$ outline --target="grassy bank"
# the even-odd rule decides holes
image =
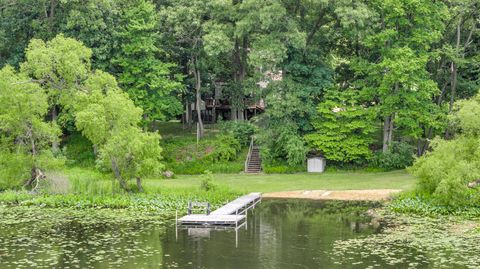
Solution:
[[[382,172],[377,173],[357,172],[329,172],[322,174],[269,174],[265,175],[231,174],[213,174],[215,188],[207,191],[201,188],[202,182],[202,175],[181,175],[174,179],[165,179],[157,178],[144,180],[145,193],[124,193],[110,176],[88,168],[81,168],[75,167],[49,174],[50,183],[42,193],[33,195],[22,191],[9,191],[0,193],[0,203],[11,205],[32,205],[48,207],[97,208],[130,208],[146,210],[167,210],[184,209],[189,201],[195,200],[202,201],[209,201],[215,207],[244,193],[251,192],[266,192],[312,189],[344,190],[349,189],[399,189],[408,190],[413,188],[415,179],[404,171]]]
[[[366,189],[395,189],[410,190],[414,188],[416,179],[403,170],[398,171],[384,172],[328,172],[321,174],[300,173],[296,174],[258,174],[253,175],[245,174],[216,174],[215,179],[217,183],[238,192],[269,192],[299,190],[320,190],[318,189],[331,190]],[[150,179],[146,181],[147,186],[153,186],[156,188],[182,188],[194,186],[199,186],[201,181],[200,176],[196,175],[179,175],[176,179],[160,180],[154,179]]]

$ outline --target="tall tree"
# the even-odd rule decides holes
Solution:
[[[432,44],[440,39],[444,26],[443,18],[448,14],[445,5],[439,2],[410,0],[388,1],[372,2],[372,7],[380,15],[376,32],[368,36],[363,42],[370,52],[357,62],[356,69],[362,78],[366,92],[370,99],[378,102],[378,112],[383,121],[383,152],[387,151],[392,143],[394,132],[397,128],[401,130],[405,136],[417,139],[423,134],[422,126],[435,126],[438,110],[432,105],[432,99],[439,91],[435,82],[431,79],[426,67],[427,63],[432,55],[431,48]]]
[[[162,19],[162,28],[165,32],[164,38],[171,47],[172,52],[181,63],[186,73],[193,78],[193,82],[191,86],[193,89],[195,97],[195,106],[197,117],[197,132],[200,138],[204,135],[204,128],[201,113],[202,78],[206,75],[203,74],[207,61],[204,51],[204,43],[205,29],[209,15],[209,1],[195,0],[180,0],[178,1],[167,1],[167,4],[160,10],[160,16]],[[191,106],[187,100],[186,107]]]
[[[0,149],[5,150],[2,154],[9,154],[25,156],[27,167],[21,167],[21,169],[26,169],[31,171],[31,176],[25,183],[26,186],[32,187],[44,178],[43,170],[53,158],[49,149],[50,143],[57,141],[61,132],[55,122],[47,122],[44,120],[49,108],[47,95],[38,84],[31,82],[29,78],[22,74],[17,74],[12,67],[8,66],[0,70],[0,113]]]
[[[82,43],[70,38],[66,38],[60,35],[47,42],[37,39],[33,39],[26,50],[25,56],[26,61],[21,64],[21,70],[32,78],[32,81],[38,84],[45,90],[48,95],[49,99],[51,119],[53,122],[57,122],[58,110],[62,108],[64,102],[67,102],[70,97],[71,92],[78,88],[88,76],[90,72],[90,66],[91,50],[84,46]],[[58,151],[58,143],[54,142],[52,146],[54,151]]]
[[[119,30],[121,49],[115,58],[115,62],[118,66],[119,80],[121,87],[125,89],[136,104],[144,110],[144,119],[148,122],[154,120],[165,120],[170,119],[182,113],[182,106],[178,99],[177,95],[182,89],[181,76],[172,73],[172,69],[175,65],[171,63],[166,63],[160,60],[161,51],[158,46],[159,33],[158,32],[158,18],[156,9],[154,4],[148,0],[127,1],[129,3],[122,9],[121,20],[121,25],[124,25]]]
[[[230,71],[230,78],[224,78],[230,85],[231,120],[244,119],[245,105],[243,96],[257,92],[258,88],[255,83],[268,72],[275,72],[282,69],[281,64],[287,57],[287,51],[288,47],[301,48],[305,46],[305,33],[300,31],[296,21],[287,16],[287,11],[282,2],[277,0],[261,1],[241,0],[239,1],[212,1],[212,8],[211,19],[206,30],[205,41],[205,49],[208,55],[215,57],[226,57],[232,60],[225,69]]]

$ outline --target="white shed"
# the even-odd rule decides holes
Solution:
[[[326,162],[325,158],[321,157],[310,157],[312,158],[308,158],[307,165],[307,171],[311,173],[320,173],[324,172],[326,166]]]

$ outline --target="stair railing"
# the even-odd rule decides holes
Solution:
[[[247,156],[245,163],[245,165],[244,172],[247,173],[248,171],[248,165],[250,161],[253,149],[254,141],[254,136],[251,136],[251,139],[249,148]]]

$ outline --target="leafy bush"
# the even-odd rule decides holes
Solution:
[[[250,137],[254,135],[256,131],[256,127],[251,123],[247,121],[225,121],[220,123],[220,129],[223,133],[232,134],[240,143],[241,144],[245,146],[249,145],[250,141]]]
[[[238,173],[244,171],[244,156],[240,155],[235,161],[228,161],[216,162],[214,163],[209,160],[202,159],[198,160],[194,160],[186,162],[176,162],[167,164],[167,169],[174,171],[177,174],[202,174],[206,169],[215,173],[223,173],[227,174],[232,173]]]
[[[92,143],[78,132],[75,132],[71,134],[63,141],[62,148],[63,153],[67,159],[67,164],[70,164],[82,167],[91,167],[95,166],[95,156]]]
[[[355,91],[343,90],[338,87],[326,90],[323,101],[317,107],[317,115],[310,121],[316,130],[312,133],[308,134],[305,138],[312,148],[320,152],[329,160],[337,162],[352,163],[357,163],[369,158],[372,152],[368,146],[373,142],[372,135],[376,129],[374,122],[376,115],[374,110],[364,106],[358,98],[358,93]]]
[[[209,170],[215,173],[237,173],[243,171],[246,154],[242,149],[240,143],[230,134],[206,137],[197,145],[195,137],[178,137],[166,140],[162,142],[167,170],[171,170],[177,174],[202,174],[205,170]]]
[[[216,138],[213,152],[207,155],[207,158],[209,158],[215,162],[222,161],[230,161],[235,159],[237,155],[241,148],[239,141],[232,135],[220,135]]]
[[[480,191],[475,189],[470,189],[466,186],[469,182],[480,178],[480,142],[478,138],[473,138],[461,136],[449,141],[439,139],[433,140],[432,145],[433,151],[418,159],[413,166],[409,170],[419,178],[419,189],[431,195],[441,203],[447,205],[460,205],[467,204],[476,199],[480,196]]]
[[[435,139],[431,145],[433,151],[416,160],[410,171],[420,179],[418,186],[421,191],[430,195],[434,201],[442,205],[453,207],[470,206],[478,206],[480,203],[480,188],[467,188],[468,183],[480,179],[480,94],[472,99],[456,103],[455,112],[452,118],[452,125],[456,127],[459,134],[452,140]]]
[[[261,145],[262,158],[268,163],[272,163],[281,160],[286,160],[289,166],[295,166],[301,164],[305,161],[307,150],[303,139],[295,128],[295,126],[286,124],[286,125],[276,127],[276,128],[262,132],[259,136],[259,142]]]
[[[207,170],[206,170],[202,176],[202,179],[201,183],[200,188],[205,191],[210,191],[216,189],[217,186],[216,185],[214,182],[214,177],[211,171]]]
[[[306,165],[303,164],[299,165],[295,165],[291,166],[286,163],[282,164],[277,162],[273,164],[267,164],[263,165],[263,172],[269,174],[280,174],[293,173],[306,172]]]
[[[371,161],[370,166],[387,170],[403,169],[411,165],[414,161],[414,148],[407,143],[403,142],[394,142],[391,147],[386,153],[380,152],[375,154]]]
[[[0,152],[0,190],[17,189],[23,185],[26,180],[30,178],[31,159],[29,156],[22,154],[15,154],[8,152]]]
[[[480,212],[479,199],[470,201],[470,205],[462,205],[458,206],[454,205],[446,205],[442,203],[432,195],[421,191],[414,191],[400,194],[397,198],[392,201],[388,206],[392,211],[400,213],[409,213],[418,214],[424,216],[449,215],[459,215],[469,217],[476,217],[480,216]]]
[[[65,161],[62,156],[54,157],[52,152],[48,150],[43,150],[38,153],[35,159],[30,155],[19,153],[12,153],[8,151],[0,151],[0,190],[13,189],[18,189],[22,187],[27,180],[31,178],[31,170],[34,163],[36,167],[41,167],[46,170],[54,170],[63,166]]]

